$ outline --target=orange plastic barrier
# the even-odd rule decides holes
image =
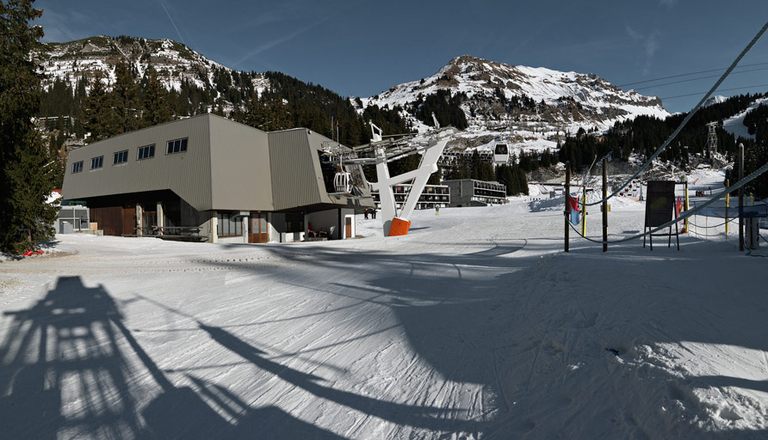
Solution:
[[[407,235],[410,227],[411,223],[410,221],[395,217],[392,220],[390,227],[389,236],[402,236]]]

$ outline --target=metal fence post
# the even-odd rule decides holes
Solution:
[[[689,196],[689,186],[687,178],[686,179],[684,185],[684,211],[688,211],[690,209]],[[689,233],[689,220],[687,216],[684,221],[684,225],[683,229],[684,229],[683,233]]]
[[[743,252],[744,250],[744,220],[743,215],[744,193],[743,186],[738,191],[738,198],[739,220],[739,250]],[[738,151],[738,163],[739,181],[743,180],[744,174],[744,145],[740,143]]]
[[[582,182],[583,189],[582,200],[581,212],[582,230],[582,235],[586,237],[587,233],[586,226],[587,213],[587,209],[586,202],[587,204],[586,194],[587,190],[586,189],[586,182]]]
[[[566,162],[565,185],[565,199],[564,222],[564,251],[569,253],[569,232],[570,210],[570,205],[569,201],[570,193],[570,181],[571,175],[570,164]]]
[[[603,252],[607,252],[608,244],[608,209],[607,196],[608,192],[607,181],[607,159],[603,159],[602,170],[602,191],[603,195],[602,210],[602,231],[603,241],[602,248]]]
[[[725,236],[726,240],[728,238],[729,228],[729,211],[728,213],[730,206],[730,192],[725,194]],[[726,179],[725,184],[726,188],[730,187],[729,180],[730,179]]]

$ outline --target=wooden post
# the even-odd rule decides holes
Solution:
[[[566,162],[565,185],[565,200],[564,223],[564,251],[569,253],[569,232],[570,210],[570,205],[569,201],[570,193],[570,181],[571,175],[570,164]]]
[[[608,193],[607,178],[607,159],[603,159],[602,170],[602,196],[603,200],[602,205],[602,218],[603,252],[607,252],[608,244],[608,208],[607,197]]]
[[[744,193],[743,187],[738,190],[739,228],[739,250],[744,252],[744,222],[743,215]],[[738,178],[740,182],[743,179],[744,175],[744,145],[740,143],[738,151]]]

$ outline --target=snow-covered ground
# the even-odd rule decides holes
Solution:
[[[574,238],[569,255],[562,252],[563,216],[559,210],[538,210],[531,199],[517,198],[505,206],[416,212],[409,237],[382,238],[377,220],[364,221],[359,229],[366,238],[341,242],[282,245],[217,245],[164,242],[156,239],[61,235],[56,255],[0,264],[0,438],[266,438],[270,439],[533,438],[717,438],[766,438],[768,431],[767,259],[742,256],[734,239],[701,240],[683,236],[679,253],[659,241],[651,252],[637,241],[613,246],[604,254],[598,245]],[[627,200],[616,204],[609,217],[612,238],[642,229],[642,205]],[[598,210],[588,220],[589,235],[599,235]]]
[[[744,119],[746,114],[762,105],[766,105],[768,102],[768,98],[761,98],[755,100],[747,109],[723,121],[723,129],[735,136],[747,139],[754,139],[754,135],[749,133],[747,128],[744,124]]]

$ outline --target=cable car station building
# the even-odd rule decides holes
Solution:
[[[90,209],[90,222],[96,222],[105,235],[141,236],[147,235],[212,242],[255,243],[296,241],[313,238],[344,239],[356,236],[356,214],[374,206],[369,192],[359,197],[334,192],[334,169],[322,161],[322,151],[334,141],[305,128],[266,132],[211,114],[205,114],[127,133],[74,150],[69,154],[62,191],[64,200],[82,202]]]

